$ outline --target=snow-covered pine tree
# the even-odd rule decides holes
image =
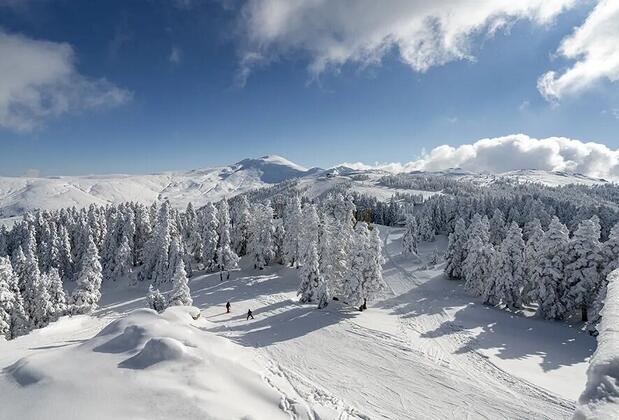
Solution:
[[[186,273],[183,260],[179,259],[177,263],[174,275],[172,279],[173,286],[169,302],[169,306],[191,306],[193,302],[188,282],[187,273]]]
[[[24,281],[26,273],[26,257],[24,253],[21,244],[14,250],[11,260],[12,266],[14,271],[18,277],[18,285],[20,294],[23,294],[25,290],[25,286]]]
[[[217,230],[219,225],[219,222],[217,218],[217,210],[212,203],[208,202],[204,207],[201,214],[201,226],[202,248],[202,255],[201,260],[206,270],[212,271],[216,266],[217,248],[219,235]]]
[[[539,219],[534,219],[525,225],[525,229],[528,239],[525,246],[524,257],[524,268],[525,280],[522,292],[522,304],[528,304],[538,299],[538,285],[534,278],[534,273],[538,266],[540,257],[543,251],[544,233]]]
[[[250,212],[250,206],[247,197],[244,195],[237,200],[235,209],[234,210],[234,216],[231,215],[233,223],[231,236],[234,249],[238,256],[243,256],[247,254],[247,246],[249,239],[249,231],[252,220],[252,216]]]
[[[493,213],[493,215],[489,222],[489,234],[490,242],[495,246],[500,245],[505,237],[506,235],[506,229],[505,220],[503,212],[497,208]]]
[[[101,296],[102,268],[99,259],[97,248],[92,237],[89,237],[87,250],[82,258],[80,271],[77,276],[77,283],[71,297],[71,312],[75,314],[82,314],[89,313],[96,309]]]
[[[566,288],[562,297],[563,304],[568,314],[576,309],[580,309],[583,321],[588,321],[588,310],[595,298],[601,285],[601,280],[599,274],[599,265],[601,260],[600,251],[600,226],[597,216],[587,220],[582,220],[569,243],[567,255],[568,262],[565,267],[565,274]]]
[[[251,207],[253,217],[250,227],[250,237],[248,245],[248,253],[252,256],[254,264],[254,268],[262,270],[265,266],[270,264],[275,255],[273,247],[273,234],[274,230],[273,221],[273,211],[268,202],[266,205],[260,204],[256,204]]]
[[[112,279],[115,280],[123,277],[131,273],[133,269],[132,262],[132,257],[133,253],[130,246],[129,237],[124,236],[121,241],[120,245],[117,249],[114,256],[114,262],[112,275]]]
[[[2,299],[2,303],[0,303],[7,312],[9,316],[9,329],[7,339],[11,339],[28,333],[30,327],[30,323],[24,307],[24,303],[19,288],[19,277],[17,273],[13,271],[10,260],[6,258],[0,258],[0,282],[5,282],[10,294],[3,294]]]
[[[30,286],[32,290],[28,295],[34,297],[34,300],[29,302],[29,316],[32,328],[42,328],[48,325],[51,320],[53,320],[53,309],[50,297],[48,285],[48,277],[46,273],[38,276],[34,282]]]
[[[58,234],[56,237],[57,242],[56,246],[58,250],[58,255],[57,268],[62,279],[66,281],[72,280],[74,275],[70,237],[67,229],[64,225],[60,225],[58,229]]]
[[[556,216],[552,218],[547,231],[545,232],[542,244],[542,252],[540,253],[537,266],[533,274],[533,280],[536,285],[536,295],[538,302],[538,313],[542,316],[548,319],[562,319],[566,314],[566,309],[561,300],[565,290],[564,265],[564,261],[569,241],[569,233],[567,227],[561,223]]]
[[[48,292],[50,304],[50,320],[52,321],[56,320],[67,313],[67,305],[66,296],[61,278],[57,269],[51,268],[49,272],[45,276],[45,282]]]
[[[600,272],[601,278],[605,281],[608,274],[618,268],[619,268],[619,223],[616,223],[611,230],[607,241],[603,243],[600,252],[601,257],[600,268]]]
[[[300,273],[301,280],[297,294],[300,296],[300,302],[305,303],[313,303],[318,301],[318,295],[321,284],[325,282],[320,272],[318,255],[316,242],[310,242],[306,247],[306,254],[304,257],[304,262],[301,268]]]
[[[402,237],[403,254],[408,255],[414,254],[415,256],[417,253],[417,247],[419,240],[418,224],[416,219],[413,215],[408,215],[406,223],[406,229],[404,234]]]
[[[12,319],[13,307],[15,304],[15,297],[14,293],[11,289],[11,284],[15,284],[17,281],[16,275],[13,271],[9,259],[3,256],[0,256],[0,335],[4,335],[7,340],[13,338],[11,333],[12,327]]]
[[[284,253],[284,262],[288,265],[292,266],[296,265],[298,267],[301,250],[300,241],[302,234],[302,225],[303,227],[301,208],[301,203],[298,194],[294,194],[288,200],[284,209],[283,217],[284,235],[283,247]]]
[[[522,232],[519,226],[513,221],[507,232],[505,239],[501,242],[492,259],[492,267],[484,291],[483,296],[484,302],[493,305],[497,305],[501,302],[509,309],[521,308],[521,293],[524,283],[524,242],[522,238]]]
[[[449,236],[449,243],[445,259],[447,264],[446,263],[445,272],[448,277],[457,279],[462,277],[463,266],[467,253],[466,243],[468,239],[466,226],[464,221],[462,218],[458,218],[455,224],[454,231]]]
[[[168,274],[168,280],[165,282],[171,282],[176,272],[177,267],[180,260],[184,261],[183,254],[182,245],[178,237],[174,237],[171,242],[169,250],[169,258],[168,265],[169,269]]]
[[[363,280],[363,298],[369,300],[374,299],[378,293],[386,287],[382,275],[382,266],[384,263],[384,258],[382,254],[382,242],[379,235],[378,229],[375,225],[369,228],[366,252]]]
[[[173,223],[170,204],[166,199],[161,205],[158,212],[155,226],[151,237],[145,245],[148,255],[146,255],[147,261],[143,267],[143,278],[152,280],[152,283],[156,285],[164,283],[169,279],[169,251],[173,233]]]
[[[164,311],[167,306],[167,302],[165,296],[161,293],[159,289],[155,289],[152,284],[149,287],[148,293],[146,297],[147,302],[150,308],[160,313]]]
[[[301,264],[305,264],[306,261],[310,261],[312,258],[311,253],[312,251],[312,246],[318,250],[319,233],[319,228],[320,222],[316,206],[310,203],[306,203],[302,210],[302,218],[303,220],[301,233],[302,237],[300,243],[300,260]]]
[[[485,289],[485,284],[490,274],[490,266],[492,255],[495,251],[489,241],[489,223],[485,216],[482,218],[479,214],[475,214],[468,231],[466,248],[467,255],[464,261],[462,274],[466,282],[465,289],[473,295],[477,296],[481,295]]]
[[[216,253],[217,257],[217,266],[220,272],[220,278],[223,279],[223,271],[227,271],[227,278],[229,278],[229,271],[238,267],[238,257],[234,251],[232,250],[230,236],[230,225],[229,208],[227,200],[223,199],[218,203],[217,210],[217,218],[219,222],[218,231],[219,239]]]

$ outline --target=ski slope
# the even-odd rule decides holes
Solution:
[[[572,417],[576,398],[585,386],[587,362],[595,347],[595,339],[565,324],[546,321],[487,307],[465,294],[461,284],[444,279],[441,266],[427,263],[435,247],[442,251],[447,240],[443,237],[421,246],[419,259],[401,256],[399,229],[380,227],[385,244],[384,276],[389,288],[363,314],[333,301],[324,311],[296,302],[297,270],[278,266],[255,272],[246,265],[222,283],[217,275],[196,275],[190,283],[195,306],[202,312],[198,321],[167,312],[162,316],[132,311],[145,306],[144,289],[127,287],[121,280],[105,287],[101,309],[94,315],[62,319],[48,327],[0,345],[0,394],[5,396],[0,419],[25,418],[18,413],[58,413],[50,418],[79,419],[87,409],[101,416],[126,413],[133,419],[209,416],[213,418],[384,419],[562,419]],[[172,341],[175,345],[146,349],[146,341]],[[145,352],[146,361],[127,369],[127,362]],[[246,309],[253,309],[255,320],[245,320]],[[232,314],[225,314],[225,302],[232,302]],[[128,325],[141,333],[126,334]],[[28,404],[35,396],[40,405]],[[110,351],[95,351],[102,345]]]

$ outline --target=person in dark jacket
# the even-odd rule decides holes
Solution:
[[[229,301],[226,304],[226,309],[227,313],[230,313],[231,305]]]
[[[247,320],[251,319],[250,318],[250,316],[253,321],[254,317],[253,314],[251,310],[252,309],[248,309],[246,321]]]

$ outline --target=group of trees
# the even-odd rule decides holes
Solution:
[[[192,304],[188,284],[194,270],[219,272],[222,279],[238,266],[239,257],[248,256],[257,270],[278,262],[299,268],[301,300],[323,307],[332,297],[337,296],[353,304],[372,297],[381,287],[380,262],[380,243],[377,230],[355,219],[355,208],[351,198],[338,193],[313,203],[288,190],[269,200],[248,194],[208,204],[196,211],[190,203],[184,212],[173,208],[167,200],[148,206],[136,203],[102,206],[92,205],[86,209],[67,208],[56,211],[39,211],[27,214],[10,229],[0,226],[0,333],[12,338],[43,326],[65,314],[88,313],[96,309],[101,296],[101,284],[127,278],[131,282],[148,282],[151,286],[148,297],[151,306],[161,310],[167,305]],[[163,287],[173,288],[167,299],[158,289]]]
[[[506,223],[502,212],[496,209],[491,219],[476,213],[467,227],[466,222],[461,217],[456,221],[454,229],[449,238],[445,272],[449,277],[465,280],[465,287],[471,294],[482,297],[485,303],[492,305],[501,305],[513,309],[534,303],[540,315],[549,319],[565,319],[579,312],[584,320],[588,320],[589,311],[596,318],[603,296],[606,275],[619,265],[619,224],[614,225],[606,242],[601,242],[601,227],[597,216],[580,221],[571,236],[569,229],[554,215],[545,231],[539,219],[535,218],[526,223],[523,230],[516,222]]]

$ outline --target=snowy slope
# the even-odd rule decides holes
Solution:
[[[587,334],[563,324],[488,307],[465,293],[461,283],[445,279],[442,265],[431,266],[427,262],[434,248],[444,250],[445,237],[421,245],[419,259],[401,256],[401,229],[380,227],[385,246],[384,276],[389,289],[362,314],[333,302],[324,310],[298,303],[296,292],[299,270],[277,266],[255,271],[246,260],[227,282],[214,275],[198,275],[191,280],[192,298],[202,314],[198,321],[131,311],[144,306],[144,290],[126,287],[121,281],[105,285],[102,307],[94,317],[77,316],[8,342],[0,342],[0,395],[7,395],[0,418],[22,411],[33,416],[51,409],[68,418],[79,418],[79,410],[90,404],[103,415],[128,407],[122,418],[165,418],[241,418],[245,410],[251,419],[279,419],[282,415],[300,419],[566,419],[571,417],[577,396],[584,386],[587,363],[596,341]],[[159,347],[146,350],[145,343],[156,338]],[[245,312],[251,307],[256,320],[245,321]],[[75,412],[61,404],[78,400]],[[170,400],[184,412],[171,414]],[[232,314],[225,314],[225,302],[232,302]],[[35,396],[42,401],[38,406],[27,403]],[[147,367],[162,353],[165,360]]]
[[[359,170],[341,166],[327,170],[316,168],[308,169],[279,156],[272,155],[254,159],[245,159],[233,165],[214,168],[146,175],[110,175],[42,178],[0,177],[0,221],[6,224],[9,219],[35,209],[57,209],[70,206],[85,207],[91,204],[102,205],[127,201],[134,201],[149,204],[156,200],[169,199],[174,207],[183,208],[190,202],[197,206],[231,196],[292,179],[299,179],[301,188],[311,197],[317,197],[335,188],[343,188],[374,196],[381,200],[388,200],[396,193],[420,194],[426,197],[437,193],[433,192],[390,188],[379,185],[378,180],[389,172],[377,170]],[[490,185],[498,179],[507,178],[523,182],[537,182],[553,186],[580,183],[590,185],[600,184],[607,181],[587,177],[582,175],[534,170],[514,171],[503,174],[477,174],[456,169],[437,172],[428,172],[428,176],[447,176],[484,185]]]
[[[314,173],[317,169],[309,170],[278,156],[265,156],[257,159],[247,159],[230,166],[184,172],[147,175],[113,175],[39,178],[0,177],[0,218],[7,218],[35,209],[57,209],[70,206],[83,207],[93,204],[101,205],[129,201],[148,203],[168,198],[175,207],[182,208],[189,202],[199,205],[286,180]]]

